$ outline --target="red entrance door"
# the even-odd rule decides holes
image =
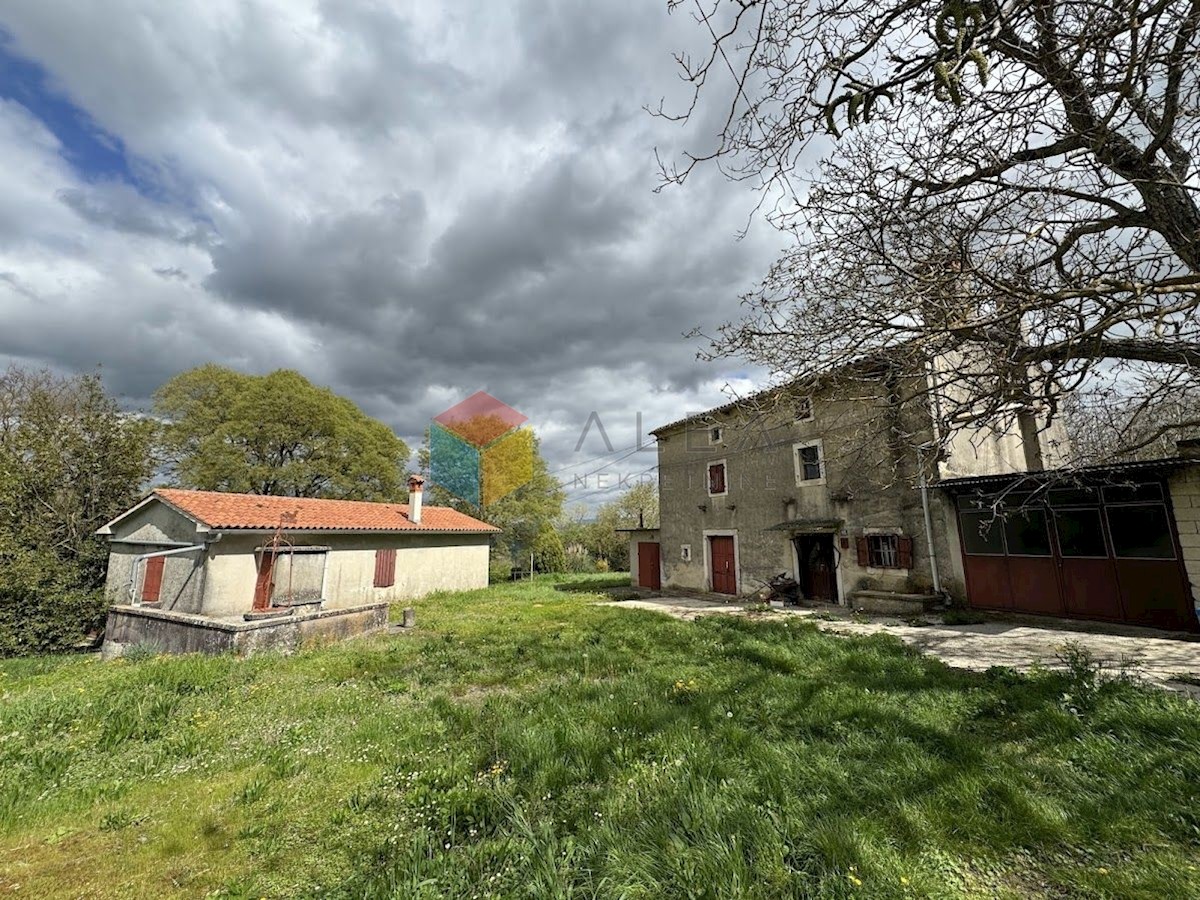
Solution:
[[[252,609],[257,610],[264,610],[270,608],[274,585],[273,575],[274,554],[268,551],[264,551],[261,556],[259,562]]]
[[[711,581],[713,592],[728,594],[737,594],[736,568],[735,563],[734,540],[732,536],[715,536],[710,538]]]
[[[660,545],[656,542],[639,542],[637,546],[638,566],[638,582],[640,586],[656,590],[661,589],[660,570]]]

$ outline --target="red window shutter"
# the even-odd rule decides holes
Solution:
[[[394,585],[395,575],[396,549],[381,549],[376,551],[374,581],[374,587],[390,587]]]
[[[148,558],[145,562],[145,571],[143,581],[141,597],[143,602],[159,602],[165,562],[165,557],[161,556]]]
[[[913,560],[913,539],[909,536],[899,536],[898,541],[898,566],[902,569],[911,569]]]
[[[865,568],[869,566],[869,557],[868,538],[865,536],[860,536],[856,538],[857,554],[857,561],[859,566]]]
[[[721,494],[726,492],[726,472],[724,463],[709,466],[709,492],[712,494]]]

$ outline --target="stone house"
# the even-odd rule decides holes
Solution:
[[[936,458],[919,449],[934,444],[936,423],[921,383],[897,383],[867,369],[817,382],[774,389],[657,427],[660,527],[631,532],[631,570],[635,585],[742,595],[757,593],[776,574],[794,576],[805,598],[851,605],[862,591],[925,595],[938,592],[965,602],[986,580],[968,577],[972,554],[964,554],[960,497],[974,479],[1000,478],[1001,487],[1061,465],[1067,442],[1060,429],[1017,417],[1008,431],[962,428]],[[1190,628],[1192,603],[1172,587],[1172,627]],[[1136,480],[1151,473],[1117,468],[1102,474],[1107,480]],[[1027,611],[1079,616],[1078,606],[1059,603]],[[1086,616],[1154,624],[1133,614],[1096,615]],[[1025,591],[1007,592],[1007,608],[1020,609]],[[1184,571],[1182,553],[1172,563],[1172,585]],[[1104,528],[1111,563],[1119,551]],[[1187,531],[1197,526],[1171,519],[1171,527]],[[1039,521],[1048,534],[1058,519]],[[1058,558],[1058,537],[1046,537]],[[960,485],[958,492],[941,486]]]
[[[234,650],[279,643],[279,631],[289,643],[320,633],[340,637],[385,625],[388,604],[438,591],[486,587],[490,545],[497,528],[452,509],[422,505],[422,479],[411,479],[409,505],[165,489],[158,489],[98,531],[111,541],[106,593],[111,606],[105,641],[113,644],[154,643],[167,650]]]

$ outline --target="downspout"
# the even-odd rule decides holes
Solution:
[[[919,485],[921,493],[923,516],[930,562],[933,588],[935,593],[941,594],[940,577],[933,534],[929,498],[928,481],[922,452],[919,448],[917,452],[918,463]],[[934,439],[931,447],[939,448],[943,439],[941,418],[942,412],[940,400],[938,375],[936,361],[932,359],[927,360],[928,376],[932,408],[930,418]]]
[[[941,594],[940,578],[932,526],[929,498],[929,488],[922,454],[918,450],[918,468],[924,523],[927,541],[927,546],[931,569],[932,581],[932,586],[935,593]]]

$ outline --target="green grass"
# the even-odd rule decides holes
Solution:
[[[573,577],[568,590],[547,579],[418,601],[416,634],[375,637],[284,657],[232,658],[178,657],[107,663],[75,656],[0,661],[0,893],[13,896],[180,896],[712,898],[721,897],[1200,897],[1200,715],[1192,702],[1118,681],[1095,685],[1084,660],[1070,673],[964,673],[917,655],[892,637],[837,638],[802,623],[713,617],[687,624],[645,611],[597,606],[591,588],[619,585],[623,579]]]

